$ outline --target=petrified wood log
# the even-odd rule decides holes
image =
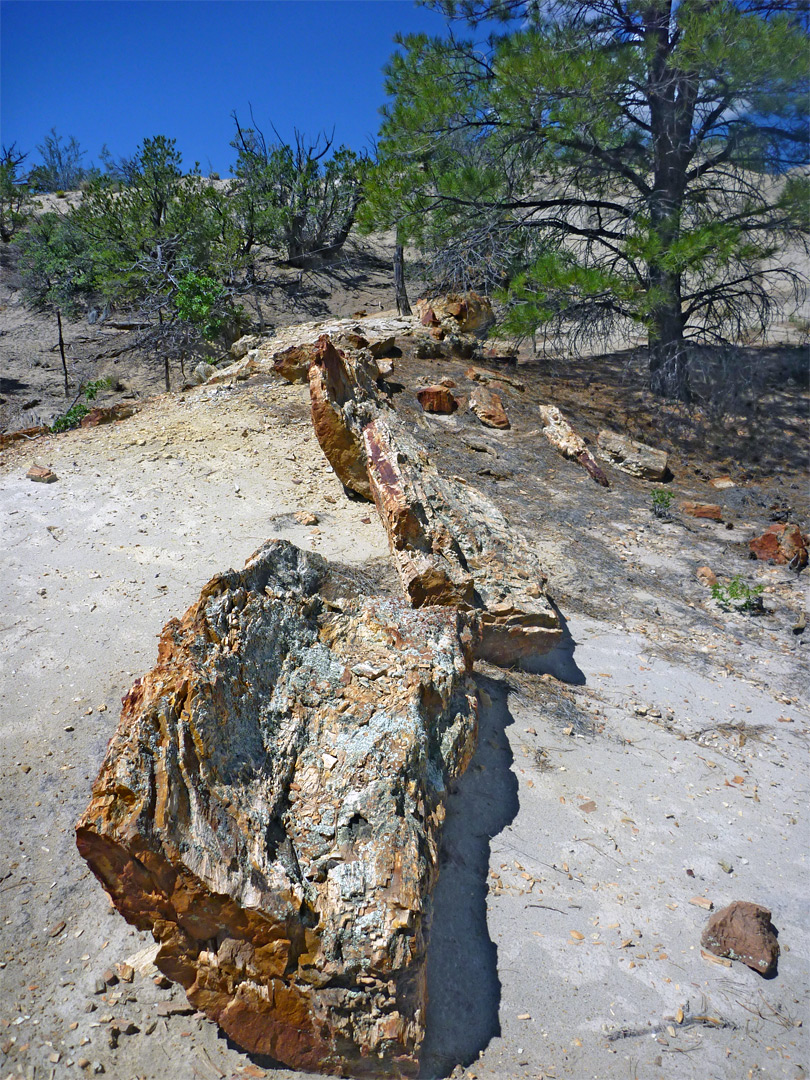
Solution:
[[[601,456],[619,469],[629,474],[646,480],[659,481],[664,479],[668,470],[668,456],[666,452],[649,446],[627,436],[605,430],[598,432],[597,443]]]
[[[343,485],[371,502],[372,497],[367,475],[361,436],[362,429],[378,408],[378,397],[374,381],[380,371],[370,353],[361,352],[349,356],[345,351],[336,349],[327,336],[323,335],[318,339],[314,361],[309,370],[309,380],[312,423],[321,448]]]
[[[396,415],[378,416],[363,432],[372,494],[385,527],[404,591],[413,605],[452,605],[474,614],[480,629],[475,655],[499,664],[510,664],[523,657],[549,652],[561,638],[559,619],[544,593],[542,573],[530,571],[516,553],[526,551],[526,541],[510,528],[498,509],[480,493],[457,481],[442,477],[424,450]]]
[[[578,461],[595,481],[605,487],[609,486],[608,478],[592,456],[584,441],[570,426],[559,409],[555,406],[540,405],[539,409],[544,423],[543,433],[555,449],[564,457]]]
[[[285,541],[266,543],[241,570],[215,576],[181,620],[172,620],[163,631],[156,667],[125,697],[121,720],[77,830],[77,847],[126,919],[161,943],[155,963],[244,1049],[269,1054],[292,1067],[349,1075],[412,1075],[424,1032],[426,939],[446,783],[465,769],[473,749],[477,716],[468,670],[469,629],[458,611],[436,608],[413,612],[403,601],[356,597],[356,583]]]

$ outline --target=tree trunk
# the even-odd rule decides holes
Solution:
[[[412,315],[412,310],[409,303],[405,283],[403,246],[401,244],[396,244],[393,263],[395,289],[397,310],[400,315]]]
[[[68,372],[65,353],[61,315],[61,313],[57,308],[57,318],[59,341],[59,346],[64,377],[64,382],[65,396],[67,399],[70,395],[69,389]]]
[[[692,400],[688,366],[688,353],[683,334],[684,326],[678,289],[669,293],[669,301],[664,301],[653,311],[648,340],[649,351],[650,390],[658,396],[673,399],[688,403]]]

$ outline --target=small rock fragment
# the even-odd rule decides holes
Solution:
[[[59,936],[66,927],[66,922],[62,920],[53,925],[47,932],[49,937],[53,938]]]
[[[313,513],[305,511],[299,511],[294,514],[296,520],[301,524],[308,526],[314,526],[319,523],[319,519],[317,515]]]
[[[58,480],[57,475],[49,468],[35,464],[33,464],[29,469],[26,475],[32,482],[45,483],[52,483]]]
[[[683,513],[696,518],[712,520],[722,522],[722,511],[720,506],[715,504],[705,504],[692,501],[685,501],[680,504],[680,508]]]
[[[631,475],[650,481],[661,481],[665,478],[668,468],[668,457],[665,451],[659,450],[624,435],[604,430],[600,430],[597,437],[597,444],[602,458],[608,461],[617,468]]]
[[[704,587],[709,588],[718,584],[718,579],[709,566],[700,566],[696,572],[696,577]]]
[[[486,426],[498,429],[509,429],[511,425],[500,397],[496,392],[485,386],[478,386],[472,393],[469,406],[481,422]]]
[[[808,552],[805,540],[797,525],[776,523],[768,527],[762,535],[749,541],[750,557],[765,561],[771,561],[780,565],[787,565],[792,569],[799,571],[808,565]]]

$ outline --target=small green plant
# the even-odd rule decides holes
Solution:
[[[666,520],[670,519],[670,508],[674,498],[673,493],[664,489],[655,489],[651,492],[652,510],[656,517]]]
[[[756,612],[762,610],[761,594],[764,590],[763,585],[749,586],[740,575],[735,575],[725,586],[719,583],[714,583],[711,587],[712,598],[722,607],[728,610],[737,610],[743,612]]]
[[[86,402],[94,401],[100,390],[107,388],[111,385],[111,380],[107,378],[102,378],[83,385],[80,390],[74,402],[66,412],[55,420],[50,429],[52,433],[59,433],[69,430],[78,426],[83,418],[90,410]],[[77,399],[82,396],[86,399],[83,402]]]

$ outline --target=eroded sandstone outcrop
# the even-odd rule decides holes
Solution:
[[[123,916],[158,940],[157,967],[184,987],[191,1003],[217,1022],[239,1045],[299,1068],[349,1075],[411,1075],[416,1069],[424,1029],[426,937],[446,784],[465,769],[475,743],[476,713],[468,669],[469,630],[461,613],[449,608],[411,609],[401,600],[356,598],[356,584],[332,570],[320,556],[308,554],[281,540],[266,543],[243,568],[214,577],[182,619],[169,622],[161,638],[157,666],[125,697],[121,720],[77,830],[77,846]]]

